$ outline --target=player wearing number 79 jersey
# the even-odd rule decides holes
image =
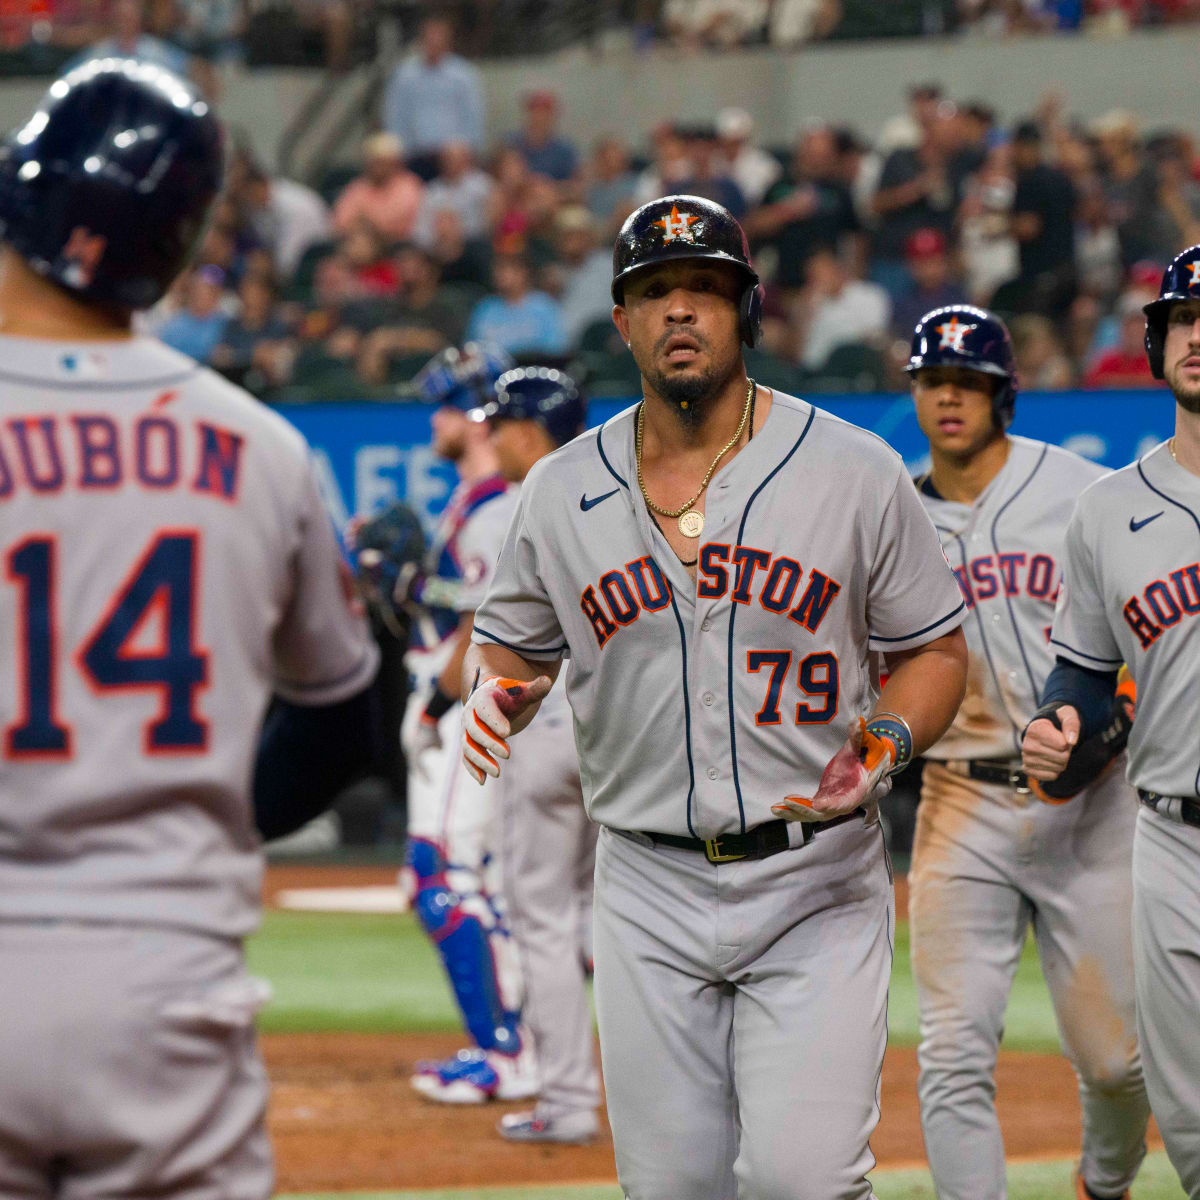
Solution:
[[[376,657],[341,564],[300,435],[248,396],[158,342],[130,335],[130,313],[160,296],[184,262],[221,180],[221,132],[207,108],[181,81],[155,68],[111,58],[83,66],[52,87],[44,105],[0,156],[0,554],[0,1046],[0,1196],[157,1196],[258,1200],[271,1194],[272,1178],[263,1120],[266,1081],[253,1049],[253,1015],[264,989],[244,973],[240,939],[257,924],[261,863],[249,794],[257,764],[259,794],[278,811],[281,793],[300,808],[323,797],[355,766]],[[273,693],[281,699],[255,761],[259,729]]]

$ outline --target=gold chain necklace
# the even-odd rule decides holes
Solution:
[[[653,502],[648,493],[643,477],[642,467],[645,400],[639,405],[636,427],[635,450],[638,483],[645,503],[651,511],[665,517],[678,518],[677,524],[681,534],[689,538],[698,538],[704,527],[704,515],[691,510],[704,492],[721,459],[736,445],[745,429],[756,390],[756,383],[752,379],[748,381],[746,401],[741,418],[733,436],[716,455],[706,473],[695,495],[679,508],[671,510],[659,506]]]
[[[1175,438],[1173,435],[1168,442],[1168,448],[1172,458],[1174,461],[1178,462],[1175,447]]]

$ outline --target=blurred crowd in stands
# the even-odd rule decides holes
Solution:
[[[722,108],[706,124],[661,123],[644,146],[615,134],[581,147],[560,124],[558,98],[544,89],[526,93],[523,123],[494,145],[484,145],[477,69],[452,51],[450,24],[434,17],[423,24],[418,49],[395,70],[382,107],[383,129],[364,140],[359,165],[330,173],[320,191],[271,175],[243,143],[197,264],[147,321],[163,339],[266,396],[396,394],[433,352],[468,338],[493,343],[518,357],[567,364],[595,394],[630,394],[637,385],[636,369],[610,322],[610,250],[614,233],[633,206],[666,193],[702,194],[729,207],[745,225],[767,293],[764,344],[751,358],[759,379],[798,391],[876,390],[902,386],[909,332],[925,310],[966,300],[997,309],[1010,320],[1025,389],[1136,386],[1150,382],[1142,347],[1141,305],[1155,295],[1161,268],[1179,248],[1200,240],[1200,160],[1190,135],[1176,129],[1142,129],[1134,113],[1115,110],[1087,125],[1072,118],[1062,97],[1049,92],[1031,113],[998,114],[984,103],[945,95],[935,82],[910,86],[906,106],[870,143],[853,128],[802,124],[789,147],[763,147],[747,112]]]
[[[766,286],[765,337],[750,366],[760,380],[796,391],[876,390],[902,386],[908,335],[919,316],[936,306],[967,301],[995,308],[1010,320],[1024,388],[1117,387],[1150,382],[1141,344],[1141,306],[1155,291],[1162,266],[1181,246],[1200,241],[1200,157],[1189,132],[1141,126],[1135,114],[1118,110],[1083,124],[1052,91],[1033,110],[998,113],[980,100],[946,95],[935,81],[910,86],[905,107],[871,139],[843,124],[799,123],[790,146],[763,146],[747,111],[722,107],[703,123],[660,122],[644,144],[617,132],[582,147],[562,125],[559,97],[547,89],[526,92],[521,126],[488,143],[480,70],[456,49],[452,18],[412,3],[414,40],[382,88],[378,131],[365,139],[355,165],[329,170],[317,189],[274,175],[239,138],[224,194],[195,266],[145,322],[166,341],[266,397],[394,395],[435,351],[468,338],[493,343],[518,357],[568,365],[595,394],[630,394],[638,384],[636,369],[610,322],[609,282],[612,236],[634,206],[667,193],[697,194],[719,201],[742,220]],[[239,0],[32,0],[48,13],[74,15],[72,54],[127,53],[185,71],[236,50],[246,6]],[[613,0],[609,7],[686,43],[727,36],[735,9],[746,19],[739,35],[773,37],[780,21],[809,38],[834,25],[852,0]],[[955,12],[981,22],[1052,28],[1119,11],[1129,19],[1181,17],[1197,7],[1189,0],[958,0]],[[299,0],[294,11],[317,16],[335,42],[339,20],[366,0]],[[463,0],[452,8],[500,9],[505,0]],[[25,0],[0,0],[0,19],[13,14]]]

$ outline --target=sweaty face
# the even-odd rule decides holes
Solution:
[[[1200,413],[1200,299],[1178,302],[1169,310],[1164,351],[1164,376],[1179,405],[1189,412]]]
[[[918,422],[932,449],[956,457],[967,458],[981,450],[1001,433],[992,411],[993,390],[996,385],[994,378],[984,373],[963,367],[935,366],[920,369],[913,379],[913,394]]]
[[[685,419],[698,420],[707,402],[718,393],[740,363],[738,308],[744,283],[737,269],[727,264],[702,260],[684,260],[649,268],[632,276],[624,287],[624,304],[613,311],[619,329],[629,342],[636,363],[651,388],[664,399],[678,406]]]
[[[445,406],[437,408],[432,417],[432,448],[439,457],[451,462],[458,462],[465,452],[470,421],[466,414],[454,407]]]

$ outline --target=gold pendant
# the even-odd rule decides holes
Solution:
[[[689,538],[698,538],[704,527],[704,515],[693,509],[681,515],[678,519],[678,527],[681,534]]]

